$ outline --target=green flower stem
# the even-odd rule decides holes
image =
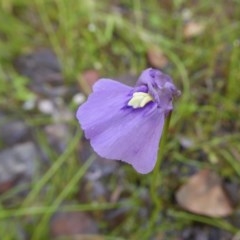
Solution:
[[[151,185],[150,190],[150,192],[154,207],[152,211],[152,214],[150,220],[149,226],[146,232],[145,233],[145,239],[148,239],[150,235],[154,232],[154,226],[157,222],[162,206],[162,203],[161,198],[158,194],[158,188],[161,182],[162,175],[160,169],[160,168],[163,158],[165,152],[165,148],[167,137],[171,116],[171,112],[170,112],[167,117],[164,126],[162,135],[159,146],[158,158],[153,172]]]
[[[160,168],[163,158],[165,152],[165,148],[167,137],[169,127],[171,118],[171,113],[173,112],[170,112],[167,117],[165,122],[162,135],[159,146],[158,158],[153,172],[151,188],[151,196],[156,208],[159,210],[160,210],[160,204],[161,202],[158,196],[158,187],[160,183],[161,173]]]

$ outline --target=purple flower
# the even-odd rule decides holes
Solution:
[[[86,138],[90,139],[90,142],[94,150],[102,157],[114,160],[121,160],[130,164],[134,167],[137,172],[144,174],[149,173],[154,168],[157,158],[159,143],[161,136],[166,115],[173,109],[172,101],[174,96],[180,95],[180,91],[176,88],[169,76],[156,69],[149,68],[143,71],[138,80],[134,88],[110,79],[100,79],[93,87],[93,92],[85,103],[79,107],[76,115],[83,130],[84,130]]]

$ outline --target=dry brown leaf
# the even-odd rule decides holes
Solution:
[[[183,208],[191,212],[208,216],[215,217],[224,217],[229,215],[234,211],[231,205],[230,200],[223,188],[221,182],[221,180],[217,174],[209,170],[203,170],[198,173],[194,175],[189,179],[187,183],[182,186],[176,193],[176,199],[179,205]]]
[[[0,182],[0,194],[4,193],[10,189],[14,186],[14,180],[10,180],[5,182]]]
[[[104,240],[107,238],[103,235],[87,234],[80,234],[78,235],[67,236],[59,237],[55,237],[54,240]]]
[[[79,81],[80,87],[83,92],[88,95],[89,94],[92,92],[92,87],[96,81],[100,78],[99,72],[97,70],[91,69],[92,70],[88,70],[84,71],[81,75],[80,74],[78,79]]]
[[[102,240],[106,239],[105,236],[99,235],[76,235],[74,236],[73,236],[72,240]]]
[[[149,62],[151,66],[158,68],[163,68],[168,64],[168,60],[166,56],[165,56],[163,52],[160,48],[156,46],[153,46],[149,48],[147,52],[147,57]]]
[[[54,238],[65,236],[71,236],[79,234],[95,234],[98,232],[98,228],[97,224],[88,214],[79,212],[59,212],[54,215],[54,216],[51,221],[50,230],[51,228],[51,236]]]
[[[201,23],[193,21],[189,21],[189,23],[188,21],[184,27],[183,33],[184,37],[188,39],[189,38],[191,38],[199,35],[202,34],[205,28],[205,26]]]

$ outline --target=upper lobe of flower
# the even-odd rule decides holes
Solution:
[[[148,92],[153,98],[156,103],[157,103],[158,107],[163,109],[170,110],[171,110],[171,103],[173,99],[173,97],[178,96],[180,95],[180,91],[176,88],[170,76],[167,75],[156,69],[149,68],[145,70],[144,70],[140,76],[137,82],[136,87],[143,86],[147,86]]]
[[[154,167],[156,162],[159,144],[166,114],[173,109],[172,103],[173,97],[181,94],[176,88],[169,76],[162,73],[161,71],[149,68],[143,71],[134,87],[130,87],[116,81],[109,79],[101,79],[94,84],[93,88],[93,92],[85,103],[79,107],[76,116],[81,126],[95,151],[101,156],[110,159],[117,160],[121,160],[130,164],[140,173],[144,174],[150,172]]]

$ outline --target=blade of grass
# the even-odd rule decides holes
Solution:
[[[55,212],[57,210],[59,206],[63,201],[72,191],[80,180],[84,175],[94,160],[95,159],[95,155],[93,153],[93,155],[89,157],[89,158],[84,164],[77,172],[70,181],[65,187],[62,192],[58,195],[52,205],[53,211],[55,208]],[[40,223],[34,233],[33,238],[33,239],[37,239],[37,236],[40,236],[42,231],[43,233],[45,227],[48,223],[52,213],[45,213]]]
[[[33,201],[34,201],[42,189],[52,177],[64,163],[68,158],[69,156],[73,151],[76,147],[78,143],[80,138],[81,138],[82,132],[80,134],[78,131],[72,140],[69,144],[66,150],[54,163],[51,167],[40,180],[36,183],[31,191],[27,197],[22,204],[22,206],[27,206]]]
[[[178,219],[179,221],[183,220],[194,221],[206,224],[225,230],[234,234],[235,234],[239,233],[239,229],[233,226],[224,220],[220,218],[213,218],[197,215],[190,213],[182,211],[179,211],[172,209],[168,211],[168,214],[173,217]]]

